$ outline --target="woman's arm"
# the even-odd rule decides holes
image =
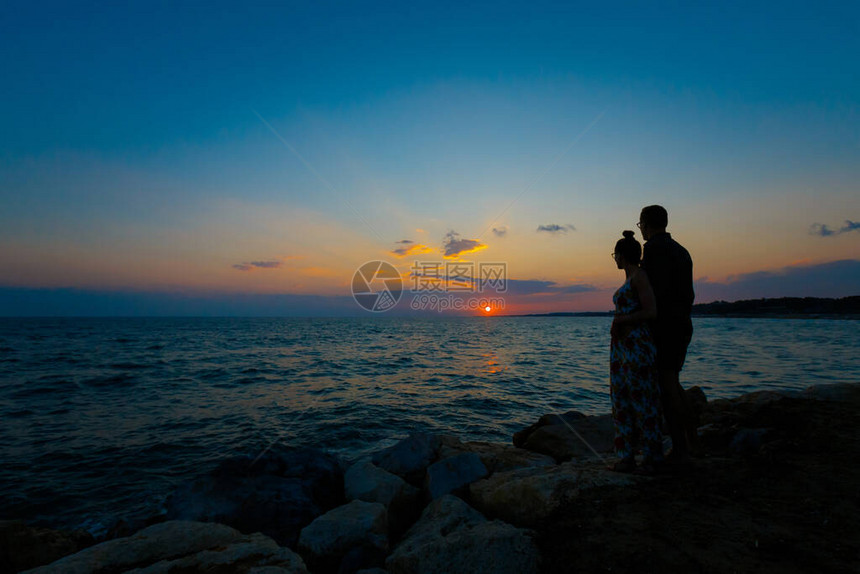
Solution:
[[[616,323],[629,325],[647,321],[654,319],[657,315],[656,301],[647,273],[641,269],[632,277],[631,282],[638,296],[642,308],[638,312],[616,316]]]

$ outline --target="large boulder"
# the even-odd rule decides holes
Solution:
[[[441,439],[439,435],[427,433],[412,433],[406,438],[392,446],[374,454],[372,458],[373,463],[385,470],[401,477],[411,484],[420,486],[424,478],[426,469],[436,459],[441,443]]]
[[[536,572],[538,568],[539,554],[528,532],[500,521],[489,521],[478,512],[453,495],[446,495],[430,503],[425,509],[420,519],[408,532],[386,561],[386,568],[390,574],[434,574],[438,573],[455,574],[528,574]]]
[[[229,525],[245,533],[262,532],[285,546],[294,547],[300,530],[318,516],[342,503],[343,477],[340,460],[315,448],[290,449],[283,448],[270,451],[257,460],[250,457],[239,457],[226,460],[211,472],[179,487],[166,501],[166,517],[170,520],[186,520],[218,522]]]
[[[129,537],[107,541],[28,572],[32,574],[109,574],[123,572],[138,574],[166,574],[172,572],[181,572],[189,574],[218,571],[227,571],[244,574],[261,567],[275,567],[292,574],[307,574],[303,561],[291,550],[277,545],[275,541],[259,533],[248,535],[222,524],[179,521],[171,521],[150,526]]]
[[[639,478],[595,467],[585,467],[572,462],[548,468],[527,468],[495,474],[488,478],[474,483],[470,486],[470,500],[474,506],[488,517],[499,518],[514,525],[530,527],[535,525],[563,504],[576,497],[585,490],[605,486],[626,486],[634,483]]]
[[[390,532],[393,538],[399,537],[405,530],[420,514],[420,491],[407,483],[401,478],[378,467],[369,461],[362,461],[355,464],[348,469],[344,477],[344,488],[346,501],[359,500],[370,502],[382,503],[387,509]]]
[[[614,430],[611,415],[588,416],[576,411],[571,411],[562,415],[552,414],[544,415],[535,423],[514,435],[513,440],[515,446],[553,457],[558,462],[568,461],[574,458],[592,456],[594,451],[601,452],[612,452],[614,447]]]
[[[319,517],[301,531],[298,543],[298,550],[304,556],[313,571],[336,571],[341,568],[353,571],[361,567],[381,566],[389,549],[387,514],[385,506],[380,503],[374,503],[357,500],[353,500],[347,504],[336,508]],[[351,568],[343,568],[341,563],[346,557],[350,563]]]
[[[439,461],[429,466],[427,470],[427,489],[431,499],[436,499],[446,494],[454,493],[466,487],[473,482],[487,476],[488,472],[479,455],[475,453],[461,453]]]
[[[517,447],[504,444],[478,441],[461,441],[456,437],[448,435],[442,435],[442,446],[439,451],[439,458],[444,459],[460,454],[470,452],[478,454],[489,474],[527,467],[542,467],[555,465],[556,461],[552,457]]]

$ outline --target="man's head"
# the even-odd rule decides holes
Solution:
[[[668,222],[668,215],[666,209],[659,205],[652,205],[644,207],[641,211],[638,225],[642,233],[643,237],[646,241],[655,235],[659,233],[665,232]]]

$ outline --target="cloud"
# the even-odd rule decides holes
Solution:
[[[514,295],[553,294],[564,293],[584,293],[598,290],[598,288],[589,284],[576,284],[565,286],[559,286],[555,281],[541,280],[527,280],[507,279],[507,286],[508,292]]]
[[[282,261],[255,261],[250,264],[258,268],[264,268],[268,269],[273,268],[278,268],[282,265]]]
[[[460,239],[459,234],[454,231],[449,231],[446,235],[443,241],[443,256],[447,258],[453,258],[465,253],[474,252],[486,248],[486,245],[477,240],[469,239]]]
[[[428,246],[421,244],[417,244],[410,240],[402,240],[395,243],[402,244],[405,246],[396,248],[390,252],[398,257],[405,257],[413,254],[433,252],[433,249]]]
[[[251,271],[255,269],[275,269],[282,266],[283,262],[279,260],[270,260],[268,261],[258,261],[246,262],[238,264],[234,264],[232,268],[242,271]]]
[[[508,228],[505,224],[505,226],[501,226],[498,228],[492,228],[492,233],[498,237],[503,237],[507,234],[508,230]]]
[[[587,284],[574,284],[564,287],[558,288],[559,292],[566,293],[581,293],[597,291],[599,289],[593,285]]]
[[[590,284],[574,284],[560,287],[557,282],[547,280],[517,279],[505,278],[506,293],[513,295],[534,295],[571,294],[597,291],[600,289]],[[422,273],[413,271],[409,274],[410,279],[426,277],[437,281],[444,285],[449,281],[458,281],[462,278],[446,274],[441,265],[435,272]],[[474,278],[476,286],[486,286],[487,291],[492,291],[495,286],[478,277],[476,268]]]
[[[816,235],[823,237],[827,237],[855,231],[860,231],[860,222],[857,222],[849,220],[845,220],[845,224],[840,229],[836,230],[829,228],[826,224],[814,223],[810,226],[809,234]]]
[[[548,224],[539,225],[536,232],[547,232],[553,234],[563,233],[567,233],[568,230],[572,231],[576,230],[574,226],[570,224],[566,225],[560,225],[552,223]]]
[[[784,297],[842,297],[860,294],[860,260],[840,260],[831,262],[811,265],[807,264],[792,265],[776,270],[759,271],[731,276],[724,282],[713,282],[704,277],[695,281],[696,302],[705,303],[717,300],[732,301],[746,299]]]
[[[835,232],[829,228],[824,224],[815,223],[810,226],[809,233],[813,235],[818,235],[822,237],[832,236]]]

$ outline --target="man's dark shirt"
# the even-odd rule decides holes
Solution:
[[[694,299],[692,268],[692,260],[687,250],[673,239],[669,233],[663,232],[651,237],[645,244],[641,266],[646,272],[655,295],[657,310],[657,322],[661,323],[689,319]]]

